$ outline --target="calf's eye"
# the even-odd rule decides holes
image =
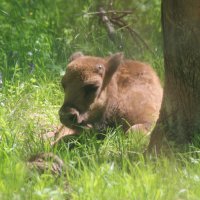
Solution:
[[[97,90],[97,89],[100,87],[94,84],[88,84],[83,87],[85,95],[87,95],[94,94]]]

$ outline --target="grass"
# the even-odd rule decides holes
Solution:
[[[32,4],[32,1],[4,1],[0,2],[0,17],[1,21],[0,28],[0,72],[3,77],[3,84],[0,91],[0,199],[4,200],[51,199],[79,199],[92,200],[97,199],[101,200],[108,199],[161,200],[194,200],[199,199],[200,193],[199,187],[200,181],[200,139],[198,138],[182,154],[173,150],[171,156],[149,157],[144,158],[143,153],[148,144],[148,138],[136,133],[125,136],[120,127],[116,129],[108,129],[104,140],[97,140],[95,133],[84,133],[78,137],[70,137],[54,148],[50,146],[49,142],[41,139],[41,134],[53,129],[54,126],[59,125],[58,110],[63,100],[63,93],[60,87],[60,81],[67,59],[72,52],[80,49],[93,55],[106,55],[110,52],[120,51],[117,47],[111,43],[105,31],[95,20],[91,21],[86,17],[75,14],[89,11],[95,7],[94,1],[71,1],[67,4],[61,0],[51,1],[47,0]],[[133,5],[137,7],[134,17],[135,21],[142,19],[134,25],[141,31],[148,42],[156,49],[153,55],[141,48],[137,48],[132,39],[124,37],[124,33],[119,32],[125,45],[123,50],[128,57],[132,56],[150,62],[163,80],[163,62],[160,49],[160,44],[157,40],[160,36],[160,27],[158,23],[159,1],[153,0],[151,4],[144,1],[139,1]],[[54,176],[48,171],[41,175],[37,171],[28,169],[26,162],[31,156],[41,152],[52,152],[58,155],[63,159],[66,166],[65,173],[59,177]],[[123,6],[119,3],[119,9]],[[97,26],[91,26],[92,22]]]

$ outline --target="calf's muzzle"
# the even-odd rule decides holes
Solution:
[[[65,125],[66,126],[70,127],[74,125],[81,125],[83,121],[80,116],[78,111],[76,109],[64,106],[63,105],[59,111],[59,114],[61,123]]]

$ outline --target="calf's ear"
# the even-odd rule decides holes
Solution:
[[[81,52],[80,51],[73,53],[69,58],[69,62],[71,62],[76,59],[85,55]]]
[[[122,61],[124,56],[123,53],[119,52],[120,53],[117,53],[111,56],[105,65],[105,75],[104,77],[102,89],[106,88],[105,87],[110,81],[115,72],[116,72]]]

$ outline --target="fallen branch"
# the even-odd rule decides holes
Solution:
[[[147,49],[153,54],[154,54],[153,50],[150,48],[146,42],[136,30],[130,27],[130,26],[122,19],[128,15],[133,14],[133,10],[118,11],[112,10],[104,11],[106,10],[102,7],[99,7],[99,11],[95,12],[85,13],[85,15],[97,15],[99,16],[101,21],[105,26],[108,33],[110,39],[115,43],[116,41],[116,33],[115,26],[118,28],[122,28],[125,30],[127,30],[130,35],[137,44],[138,45],[142,44],[142,46],[143,46]]]
[[[105,14],[132,14],[133,12],[134,11],[129,11],[131,10],[127,11],[117,11],[113,10],[105,11],[104,9]],[[84,13],[84,15],[98,15],[102,13],[101,11],[98,11],[96,12]]]
[[[108,32],[109,36],[112,41],[115,41],[115,34],[116,36],[115,30],[113,25],[110,21],[107,15],[106,14],[105,10],[101,7],[99,8],[99,12],[98,12],[102,22],[104,23]]]
[[[134,40],[138,39],[153,55],[154,53],[152,50],[145,41],[139,34],[135,29],[131,28],[130,27],[130,26],[126,24],[123,20],[117,19],[119,20],[112,19],[111,21],[112,23],[117,25],[121,28],[123,28],[127,29],[132,37],[133,38],[137,38]]]

